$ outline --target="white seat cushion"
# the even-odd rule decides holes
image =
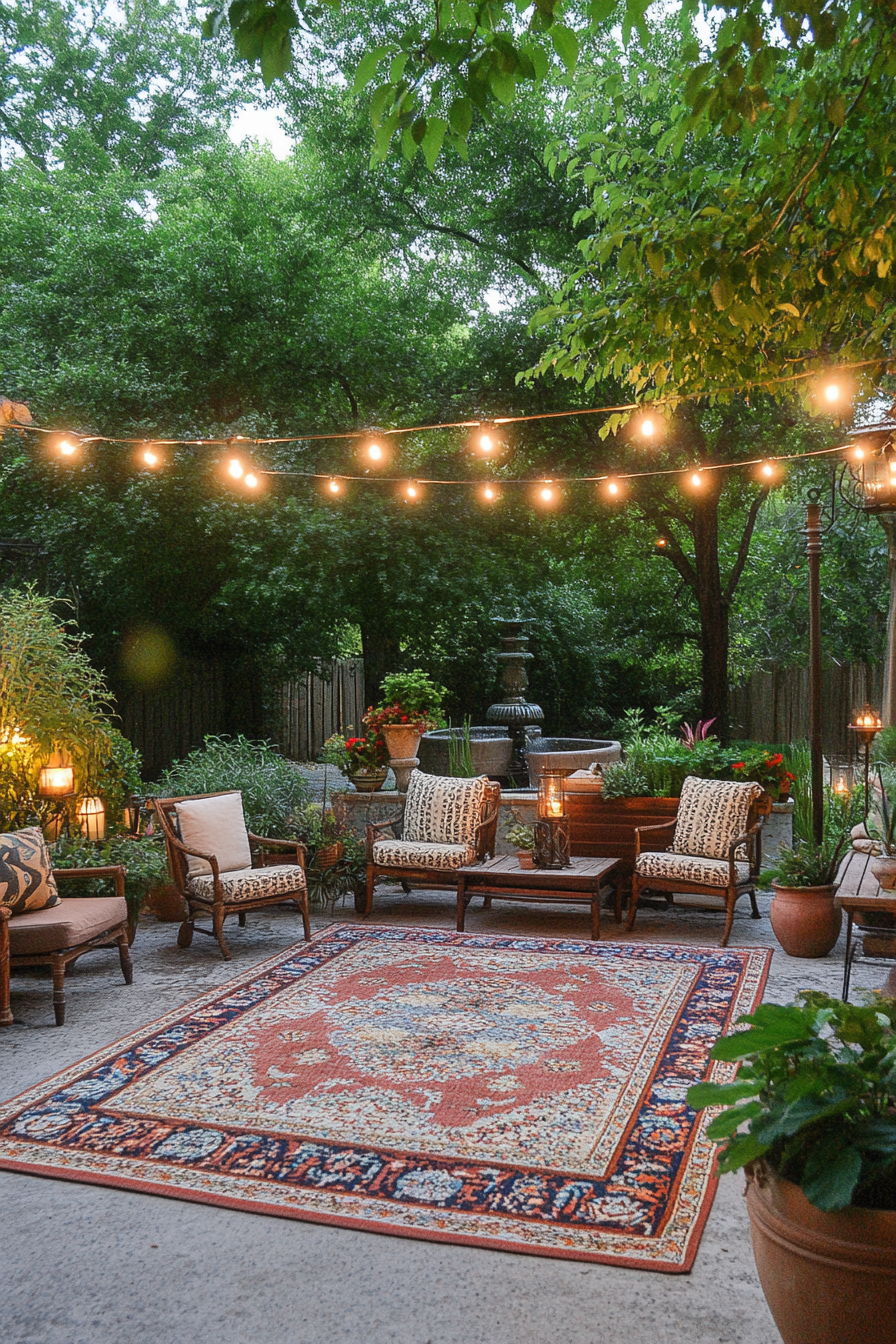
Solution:
[[[636,859],[635,871],[639,878],[648,879],[652,877],[681,881],[683,891],[689,882],[726,888],[729,880],[729,865],[727,860],[677,854],[669,851],[641,853]],[[736,862],[735,867],[738,882],[747,881],[750,873],[749,864],[744,862]]]
[[[758,784],[711,780],[688,776],[683,783],[671,849],[676,853],[715,859],[727,859],[730,846],[735,839],[746,831],[751,802],[763,791]]]
[[[193,799],[177,803],[175,807],[181,839],[188,848],[215,855],[221,873],[251,868],[252,856],[243,812],[241,792],[233,792],[212,797]],[[212,873],[208,861],[190,855],[187,859],[189,877]]]
[[[300,866],[293,864],[280,864],[256,869],[251,867],[220,874],[224,903],[233,904],[304,891],[306,885],[304,871]],[[209,874],[188,878],[187,889],[193,895],[212,903],[214,899],[214,878]]]
[[[437,844],[468,845],[475,843],[476,830],[480,820],[485,783],[485,778],[460,778],[433,776],[415,769],[410,776],[402,830],[403,840]]]
[[[402,867],[423,867],[441,870],[452,870],[473,862],[475,858],[475,848],[471,845],[395,840],[383,840],[375,843],[373,847],[373,862],[379,866]]]

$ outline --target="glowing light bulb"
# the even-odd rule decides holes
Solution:
[[[761,471],[764,476],[768,478],[772,477],[774,473],[774,468],[771,463],[767,462],[761,466]]]
[[[865,455],[862,447],[858,446],[853,449],[853,456],[854,460],[861,461],[863,460]]]
[[[546,486],[540,490],[540,497],[542,501],[547,503],[552,501],[554,497],[554,493],[551,488]]]
[[[695,488],[701,487],[703,483],[703,479],[701,474],[698,470],[691,474],[690,481]]]
[[[619,493],[619,486],[614,480],[607,483],[607,491],[612,496],[617,496]]]
[[[641,434],[646,438],[654,437],[655,427],[653,420],[649,417],[645,417],[642,421],[640,427]]]
[[[666,546],[668,543],[666,537],[661,536],[656,539],[656,546],[661,548]]]
[[[73,456],[77,451],[77,445],[73,443],[68,439],[63,439],[59,445],[59,451],[62,456]]]
[[[259,483],[258,478],[254,473],[250,472],[245,475],[244,479],[244,483],[248,488],[253,489],[257,487]]]
[[[328,484],[329,491],[333,494],[338,494],[340,490],[340,486],[335,478],[331,478]]]
[[[494,446],[493,440],[490,434],[486,433],[481,433],[479,440],[480,449],[484,452],[490,452]]]
[[[840,386],[836,383],[830,383],[825,386],[824,393],[826,400],[830,403],[835,403],[840,399],[841,393]]]
[[[896,457],[891,457],[889,460],[889,470],[892,475],[896,475]]]
[[[145,464],[150,467],[155,467],[159,461],[158,455],[151,449],[147,448],[142,455],[142,459]]]
[[[367,455],[372,461],[381,461],[383,457],[383,450],[380,445],[375,442],[368,446]]]
[[[407,498],[412,501],[417,499],[419,494],[418,488],[412,483],[406,487],[405,492]]]
[[[229,462],[227,470],[231,478],[238,480],[244,476],[244,469],[242,463],[238,458],[234,457]]]
[[[494,500],[495,496],[495,491],[490,485],[486,485],[483,490],[483,497],[488,501]]]

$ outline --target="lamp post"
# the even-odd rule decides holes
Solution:
[[[564,784],[566,773],[562,771],[543,771],[539,779],[537,806],[537,817],[534,828],[535,836],[535,863],[537,868],[558,869],[570,866],[570,830],[565,801]]]
[[[810,655],[809,700],[810,773],[813,836],[816,844],[822,844],[824,828],[822,713],[821,617],[820,612],[820,561],[822,552],[821,513],[818,489],[809,490],[809,499],[805,529],[809,577],[809,643]]]
[[[866,821],[869,813],[870,795],[870,752],[871,746],[883,726],[880,716],[871,710],[870,706],[867,701],[864,708],[856,714],[854,721],[849,724],[849,731],[855,735],[856,742],[864,748],[864,817]]]

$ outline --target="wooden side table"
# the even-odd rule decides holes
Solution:
[[[466,907],[473,895],[485,895],[488,908],[492,898],[533,903],[556,902],[591,905],[591,939],[598,939],[600,932],[600,901],[601,887],[606,877],[619,863],[618,858],[573,858],[569,867],[561,869],[522,869],[515,856],[504,855],[457,870],[457,930],[464,931]]]
[[[868,935],[886,938],[893,944],[896,959],[896,918],[893,924],[885,926],[874,923],[875,917],[883,914],[896,917],[896,893],[886,893],[880,891],[874,895],[847,894],[836,898],[841,908],[847,915],[847,931],[842,999],[847,1002],[853,963],[857,960],[858,940],[854,938],[854,918],[857,913],[869,918],[869,922],[862,921],[859,927],[863,937]],[[870,957],[866,959],[876,962],[878,958]]]

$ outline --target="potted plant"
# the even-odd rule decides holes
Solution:
[[[408,673],[395,673],[387,675],[382,682],[383,700],[375,707],[369,708],[363,722],[368,733],[381,734],[386,744],[389,756],[392,760],[408,760],[415,757],[419,738],[425,731],[444,726],[444,720],[440,712],[446,689],[431,681],[429,677],[418,668]]]
[[[742,760],[735,761],[731,767],[731,777],[736,780],[756,781],[776,801],[780,802],[788,799],[796,776],[787,769],[782,752],[773,753],[764,748],[746,752]]]
[[[779,848],[775,866],[762,874],[759,881],[771,884],[774,894],[769,914],[773,930],[783,949],[791,956],[803,958],[825,957],[837,942],[842,921],[842,911],[835,902],[838,869],[847,841],[846,834],[828,826],[821,844],[798,837],[790,847],[782,844]]]
[[[128,909],[128,942],[133,943],[140,914],[147,905],[154,909],[154,897],[171,889],[163,840],[150,836],[114,835],[98,843],[79,837],[64,836],[49,846],[54,866],[62,868],[84,868],[120,864],[125,867],[125,898]],[[78,889],[78,896],[93,895],[92,885],[81,882]],[[96,895],[107,894],[101,880],[96,885]],[[178,896],[178,919],[183,918],[183,900]]]
[[[738,1022],[738,1031],[717,1041],[710,1057],[741,1066],[735,1082],[705,1082],[689,1088],[687,1099],[691,1107],[724,1106],[707,1128],[707,1136],[720,1144],[719,1170],[746,1169],[748,1210],[758,1274],[776,1324],[786,1344],[891,1344],[896,1337],[896,1001],[876,997],[865,1006],[850,1005],[817,992],[803,992],[795,1005],[764,1004]]]
[[[336,765],[349,779],[359,792],[373,792],[382,788],[388,773],[388,754],[382,736],[368,732],[365,736],[344,738],[341,734],[334,734],[324,745],[320,758],[327,763]]]
[[[505,835],[509,843],[515,846],[517,853],[517,858],[520,868],[532,870],[535,866],[534,858],[535,838],[535,826],[517,823],[506,828]]]

